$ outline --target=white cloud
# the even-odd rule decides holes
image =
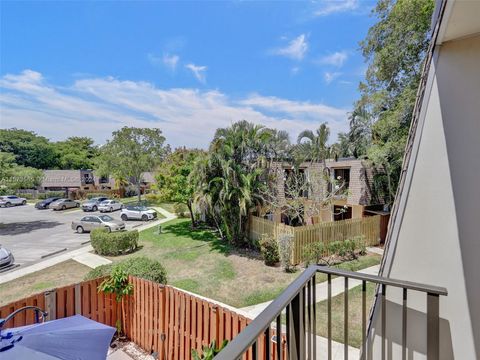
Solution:
[[[162,59],[164,64],[173,71],[175,70],[180,59],[178,55],[174,55],[164,54]]]
[[[345,12],[356,10],[359,6],[359,0],[324,0],[320,2],[320,7],[315,10],[314,13],[315,16],[326,16],[334,13]]]
[[[304,57],[308,49],[308,45],[307,40],[305,34],[302,34],[297,37],[289,42],[287,46],[280,48],[272,50],[272,54],[277,55],[284,56],[296,60],[302,60]]]
[[[206,74],[205,73],[207,69],[207,66],[198,66],[192,63],[190,63],[184,66],[191,71],[196,78],[196,79],[202,83],[205,83],[206,78]]]
[[[344,50],[345,51],[335,52],[333,53],[325,56],[321,58],[317,61],[317,63],[326,65],[330,65],[338,67],[341,68],[348,58],[348,52]]]
[[[159,57],[152,54],[148,54],[147,57],[149,61],[152,65],[162,65],[166,67],[171,71],[175,71],[175,70],[180,59],[180,57],[179,56],[174,54],[172,55],[166,53],[161,57]]]
[[[161,89],[148,82],[122,81],[112,77],[88,77],[77,79],[71,86],[57,86],[47,82],[41,73],[27,70],[19,74],[3,76],[0,80],[0,115],[2,128],[16,127],[31,130],[55,140],[63,139],[69,136],[89,136],[100,144],[110,137],[112,132],[124,126],[157,127],[162,129],[170,145],[206,148],[217,128],[229,126],[233,122],[244,119],[256,123],[286,131],[294,138],[304,129],[315,129],[322,121],[327,121],[332,131],[332,139],[336,138],[337,132],[348,130],[347,115],[348,109],[341,109],[318,103],[295,101],[274,97],[268,97],[254,94],[242,99],[231,99],[227,95],[215,90],[202,90],[186,88]]]
[[[329,84],[332,82],[342,74],[339,72],[325,72],[324,74],[324,78],[326,83]]]

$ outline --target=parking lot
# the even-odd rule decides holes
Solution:
[[[79,209],[73,209],[62,211],[54,211],[49,209],[43,210],[38,210],[31,204],[7,208],[0,208],[0,244],[12,251],[15,258],[15,263],[22,266],[23,265],[34,263],[54,255],[54,253],[68,251],[78,248],[86,244],[90,239],[88,233],[80,234],[71,229],[71,222],[79,219],[88,214],[99,214],[99,212],[93,212],[85,213]],[[127,230],[144,223],[140,221],[127,221]],[[107,214],[117,220],[120,220],[120,211]]]

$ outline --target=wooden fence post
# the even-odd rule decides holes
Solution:
[[[76,315],[80,315],[82,314],[82,310],[81,285],[79,284],[75,284],[74,293],[74,305],[75,313]]]
[[[46,318],[47,321],[54,320],[56,319],[56,290],[53,290],[45,292],[44,297],[45,295],[45,310],[46,310],[48,314]]]

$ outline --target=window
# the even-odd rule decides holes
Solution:
[[[328,184],[328,188],[329,192],[335,192],[337,193],[335,194],[340,196],[345,194],[349,188],[350,176],[350,168],[339,168],[335,169],[332,169],[333,179],[333,184],[331,183]],[[334,183],[335,189],[331,188]],[[338,189],[341,187],[340,191]]]

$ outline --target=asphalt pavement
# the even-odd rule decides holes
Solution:
[[[0,244],[12,251],[15,258],[15,263],[20,266],[29,265],[60,253],[80,248],[89,242],[90,238],[88,233],[80,234],[71,229],[71,222],[79,219],[88,214],[101,214],[98,212],[91,212],[85,213],[80,209],[70,209],[62,211],[54,211],[49,209],[43,210],[38,210],[31,204],[7,208],[0,208]],[[127,221],[127,229],[143,224],[141,221]],[[120,211],[107,214],[120,221]]]

